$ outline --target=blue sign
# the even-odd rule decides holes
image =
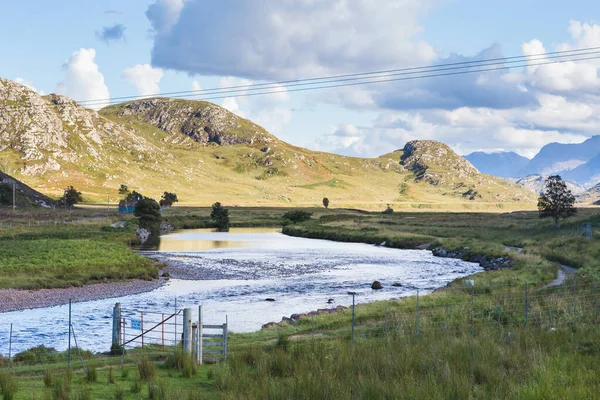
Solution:
[[[137,330],[142,330],[142,321],[137,319],[131,319],[131,328]]]

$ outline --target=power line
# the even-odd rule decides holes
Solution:
[[[288,87],[325,84],[335,81],[352,81],[377,77],[386,77],[390,76],[432,72],[495,65],[511,64],[549,59],[561,59],[567,57],[573,57],[592,54],[597,54],[600,50],[600,46],[580,49],[542,53],[520,56],[503,57],[432,65],[428,66],[414,67],[368,72],[339,75],[263,83],[194,90],[159,93],[150,96],[155,97],[169,96],[176,98],[190,97],[198,95],[232,93],[243,92],[251,90],[261,90],[281,88],[281,86]],[[120,100],[147,98],[149,96],[129,96],[114,97],[109,99],[98,99],[77,101],[81,104],[113,102]]]
[[[281,82],[234,86],[227,88],[217,88],[198,91],[170,92],[183,94],[171,98],[185,98],[216,94],[218,96],[204,97],[198,100],[213,100],[231,97],[243,97],[334,88],[399,81],[404,81],[438,77],[442,77],[503,70],[525,67],[533,67],[558,63],[600,59],[600,50],[591,50],[599,48],[581,49],[575,55],[572,51],[548,53],[526,56],[520,56],[445,64],[428,67],[417,67],[393,70],[397,72],[383,74],[383,71],[376,72],[344,75],[348,78],[311,78],[307,80],[296,80],[286,86],[281,85]],[[15,106],[1,105],[0,107],[14,109],[18,108],[29,109],[37,106],[37,105],[25,106],[19,105]],[[137,98],[142,99],[156,97],[160,95],[152,95],[150,96],[128,96],[128,98]],[[89,100],[85,103],[98,102],[102,100]],[[234,89],[237,87],[243,87],[249,89]],[[421,70],[417,72],[409,72],[417,69]],[[543,56],[543,58],[532,58]],[[91,104],[84,104],[85,107]],[[113,101],[108,101],[110,105]],[[321,81],[312,83],[316,80]],[[42,107],[47,105],[38,105]]]

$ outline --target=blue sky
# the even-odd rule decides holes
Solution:
[[[447,59],[521,55],[553,50],[600,46],[600,8],[592,1],[571,1],[379,0],[327,1],[207,0],[79,1],[66,0],[55,2],[23,0],[2,5],[0,76],[28,84],[41,93],[58,92],[82,100],[217,87],[229,85],[426,65]],[[218,100],[219,104],[262,125],[282,139],[300,146],[358,156],[376,156],[401,147],[412,138],[442,140],[463,154],[478,150],[494,151],[511,150],[530,157],[543,145],[552,141],[579,142],[597,132],[600,104],[600,62],[594,60],[578,64],[531,68],[478,76],[436,79],[344,89]],[[103,31],[112,35],[102,38]]]

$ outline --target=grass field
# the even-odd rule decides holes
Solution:
[[[462,279],[428,296],[358,305],[356,312],[356,337],[352,345],[350,310],[313,317],[303,318],[294,324],[283,324],[249,334],[231,334],[231,359],[226,363],[214,366],[204,365],[195,370],[184,362],[174,369],[168,352],[146,349],[150,362],[146,362],[139,349],[128,352],[122,369],[120,356],[94,355],[84,361],[88,370],[95,368],[95,373],[85,373],[76,362],[70,383],[66,383],[64,354],[54,359],[14,363],[10,374],[6,373],[7,359],[0,359],[0,386],[17,387],[14,397],[4,394],[5,398],[138,399],[373,399],[415,398],[420,399],[463,398],[592,399],[600,396],[597,374],[600,369],[600,320],[598,314],[600,241],[598,209],[584,209],[556,230],[550,221],[537,219],[537,213],[447,213],[399,212],[388,215],[351,210],[328,210],[321,208],[307,210],[314,213],[311,221],[287,227],[287,234],[336,240],[386,244],[391,247],[406,248],[442,246],[447,249],[469,247],[464,256],[511,257],[514,268],[475,274],[475,288],[466,287]],[[48,231],[34,233],[45,239],[32,242],[28,226],[10,234],[0,230],[2,244],[18,242],[17,248],[43,242],[50,236],[66,236],[60,252],[66,254],[72,240],[94,241],[99,238],[106,243],[126,243],[129,233],[103,229],[112,219],[73,224],[74,230],[48,226]],[[285,210],[274,208],[230,209],[233,226],[276,226]],[[165,211],[165,218],[178,227],[206,227],[209,208],[175,208]],[[545,289],[541,286],[555,278],[559,261],[580,269],[561,286]],[[582,236],[581,222],[592,222],[595,236],[590,240]],[[144,381],[148,367],[155,372]],[[74,240],[74,234],[88,237]]]

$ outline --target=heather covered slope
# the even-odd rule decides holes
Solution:
[[[84,193],[84,198],[95,201],[117,200],[117,188],[122,183],[149,196],[158,197],[165,191],[175,191],[182,202],[193,204],[210,204],[217,200],[232,205],[319,205],[325,196],[330,199],[332,207],[355,206],[378,208],[387,203],[421,203],[462,205],[508,203],[527,203],[534,200],[530,192],[497,178],[481,174],[444,144],[430,141],[413,141],[402,150],[375,158],[357,158],[312,151],[282,142],[263,128],[209,102],[157,98],[134,101],[111,106],[97,112],[82,107],[70,99],[56,95],[42,97],[30,89],[11,81],[0,79],[0,165],[6,166],[8,172],[42,192],[59,195],[64,187],[72,185]]]

